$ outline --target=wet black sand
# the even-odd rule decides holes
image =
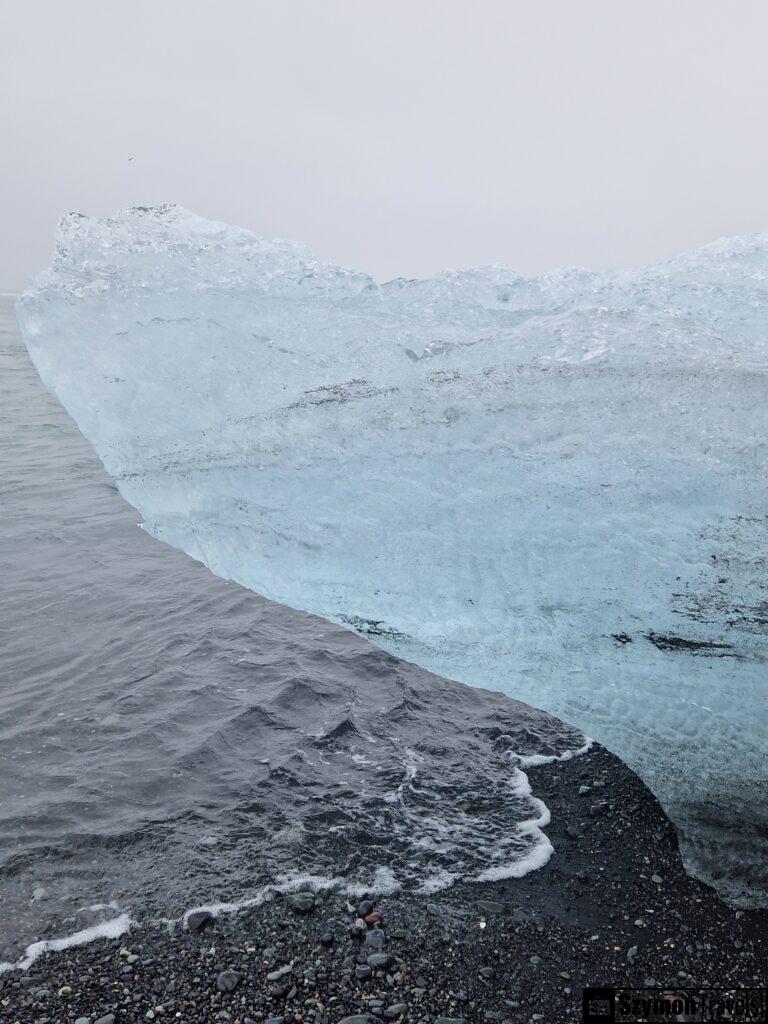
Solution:
[[[381,1020],[433,1021],[442,1016],[469,1021],[560,1022],[581,1020],[582,988],[588,986],[754,987],[768,983],[768,911],[737,912],[724,905],[712,890],[683,872],[675,831],[646,787],[614,756],[598,746],[578,759],[529,769],[533,789],[553,811],[547,831],[557,852],[545,867],[523,878],[483,885],[462,883],[432,896],[402,893],[371,900],[383,918],[366,926],[365,935],[382,930],[384,946],[353,932],[360,907],[340,894],[326,893],[305,900],[312,908],[302,913],[281,895],[255,909],[214,919],[198,933],[156,926],[40,958],[24,975],[19,970],[0,977],[3,1022],[54,1024],[115,1015],[115,1021],[285,1021],[335,1024],[349,1015],[369,1014]],[[370,965],[367,958],[380,952],[392,958],[384,968]]]

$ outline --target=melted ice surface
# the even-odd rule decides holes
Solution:
[[[498,265],[381,285],[364,275],[317,263],[301,249],[168,208],[127,210],[102,222],[71,215],[62,222],[55,261],[19,303],[19,317],[30,352],[44,380],[73,416],[151,532],[267,597],[348,625],[384,648],[444,675],[505,692],[573,722],[623,756],[649,783],[682,830],[688,863],[732,897],[765,898],[766,775],[767,483],[768,235],[726,240],[640,271],[601,274],[572,269],[530,279]]]

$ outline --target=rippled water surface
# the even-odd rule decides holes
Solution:
[[[409,885],[431,891],[457,877],[494,877],[526,871],[547,859],[552,848],[541,830],[547,810],[528,794],[525,777],[508,751],[554,755],[581,745],[582,734],[505,697],[443,680],[371,647],[362,638],[318,619],[285,609],[213,576],[196,562],[146,535],[72,422],[40,383],[18,335],[11,299],[0,304],[0,633],[3,653],[0,676],[0,902],[3,907],[0,958],[13,960],[30,940],[74,931],[119,913],[177,915],[194,903],[253,897],[265,883],[311,875],[339,878],[346,887]]]

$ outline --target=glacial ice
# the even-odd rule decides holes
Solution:
[[[767,635],[768,436],[768,235],[723,240],[643,270],[610,273],[568,269],[529,279],[498,265],[444,273],[431,280],[378,282],[365,275],[316,262],[300,248],[196,217],[179,207],[126,210],[102,221],[69,214],[61,223],[53,266],[35,281],[17,307],[26,343],[44,381],[67,408],[151,533],[275,601],[322,615],[437,673],[510,694],[572,722],[622,756],[647,781],[678,826],[689,866],[734,900],[768,900]]]

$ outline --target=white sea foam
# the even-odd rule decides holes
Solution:
[[[442,869],[429,876],[419,885],[417,891],[423,894],[432,894],[450,887],[454,884],[459,877],[455,872],[448,871],[447,869]]]
[[[575,750],[569,750],[557,755],[548,755],[536,754],[528,755],[514,754],[512,755],[519,766],[524,767],[529,767],[536,766],[558,762],[564,762],[588,752],[591,748],[594,742],[592,738],[586,736],[584,745]]]
[[[569,760],[590,750],[593,741],[588,740],[581,747],[541,759],[508,751],[512,774],[507,783],[514,796],[530,803],[534,816],[512,825],[513,833],[531,840],[527,852],[513,859],[491,864],[474,877],[477,882],[489,882],[521,877],[544,866],[553,854],[554,848],[543,830],[551,821],[550,811],[542,800],[534,796],[528,775],[518,765],[525,762],[528,766]],[[180,923],[186,928],[191,913],[208,912],[214,917],[238,913],[269,901],[276,895],[308,890],[317,893],[332,891],[354,898],[391,895],[404,887],[390,866],[379,864],[368,881],[351,881],[345,877],[303,873],[279,876],[273,883],[259,887],[254,893],[231,901],[222,900],[200,903],[188,908],[179,918],[162,918],[163,922],[172,925]],[[122,914],[61,938],[38,941],[28,946],[19,961],[0,963],[0,973],[12,970],[27,970],[42,954],[85,944],[100,938],[116,938],[128,931],[134,922],[128,913]],[[432,894],[450,887],[462,877],[461,873],[443,868],[430,873],[415,886],[416,891],[424,895]],[[418,758],[414,751],[408,750],[404,762],[406,778],[398,788],[398,803],[402,802],[417,773],[416,764]],[[445,849],[450,850],[452,829],[437,819],[430,824],[433,829],[446,835]],[[91,904],[88,909],[94,912],[117,908],[117,903],[111,902]],[[427,848],[439,849],[440,845],[427,836],[420,843]],[[488,855],[493,859],[494,851],[487,848]]]
[[[124,934],[130,929],[132,922],[128,914],[123,913],[118,916],[109,920],[90,926],[70,935],[58,938],[38,941],[28,946],[23,956],[17,961],[13,963],[9,962],[0,963],[0,973],[12,970],[26,970],[42,955],[48,952],[60,951],[74,946],[83,945],[100,938],[116,938]]]
[[[477,881],[497,881],[507,878],[519,878],[544,866],[554,853],[554,846],[542,830],[552,821],[549,809],[543,801],[533,795],[528,775],[520,768],[515,766],[510,785],[518,796],[526,798],[536,813],[534,817],[517,824],[515,828],[520,836],[528,836],[533,840],[529,849],[523,856],[504,863],[493,864],[477,874]],[[569,752],[570,758],[588,750],[591,744],[587,743],[577,751]],[[550,760],[569,760],[563,754]],[[520,760],[519,755],[510,753],[511,759]]]

